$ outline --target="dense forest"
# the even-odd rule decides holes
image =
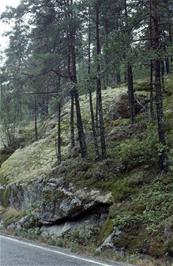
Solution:
[[[5,34],[9,37],[9,45],[2,55],[2,63],[0,69],[0,119],[1,141],[0,164],[2,168],[0,178],[4,180],[3,163],[19,148],[25,157],[23,150],[26,146],[43,140],[44,126],[50,119],[55,119],[55,135],[53,139],[56,159],[56,173],[62,174],[61,169],[70,159],[70,170],[65,170],[69,180],[73,180],[73,175],[78,176],[77,184],[96,187],[105,191],[113,191],[114,202],[102,233],[102,241],[111,231],[113,219],[115,227],[125,228],[127,235],[139,235],[138,243],[132,243],[132,248],[128,248],[132,238],[121,241],[115,240],[117,246],[124,247],[133,252],[141,252],[156,257],[173,254],[173,242],[172,235],[165,245],[161,235],[159,241],[156,236],[158,231],[163,231],[163,220],[172,217],[171,206],[173,202],[171,196],[173,169],[173,22],[173,0],[36,0],[22,0],[17,8],[7,7],[5,12],[1,16],[1,20],[12,25],[11,30]],[[115,109],[108,114],[110,106],[104,107],[107,100],[109,105],[113,104],[116,93],[124,93],[121,97],[121,102],[115,102]],[[145,242],[141,232],[146,230],[151,246],[147,248],[139,248],[140,244]],[[27,140],[18,136],[25,131],[28,125],[32,125]],[[139,181],[133,177],[131,170],[139,174],[139,168],[144,174]],[[130,202],[132,206],[136,201],[134,209],[135,214],[128,211]],[[91,175],[88,168],[98,167],[95,173]],[[158,202],[159,214],[152,209]],[[146,201],[152,204],[145,208],[141,205]],[[64,152],[64,145],[68,142],[68,151]],[[81,171],[85,172],[85,181],[81,181],[83,175]],[[164,184],[167,188],[167,192],[161,190]],[[136,199],[131,200],[131,195],[138,195]],[[81,163],[86,170],[78,169]],[[142,198],[147,192],[148,199]],[[145,225],[141,226],[141,220],[145,221]],[[122,212],[127,214],[121,218]],[[170,234],[173,226],[171,221]],[[168,213],[164,215],[166,207]],[[111,104],[108,100],[112,97]],[[117,205],[120,209],[118,214]],[[121,204],[126,201],[125,205]]]

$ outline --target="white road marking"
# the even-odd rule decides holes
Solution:
[[[75,259],[89,263],[96,264],[94,265],[107,266],[111,266],[111,264],[107,264],[99,262],[97,262],[91,259],[87,259],[74,255],[73,255],[63,252],[56,250],[54,250],[50,248],[39,246],[35,244],[29,243],[21,240],[17,240],[17,239],[4,236],[0,235],[0,238],[8,239],[8,240],[19,243],[21,244],[21,243],[27,246],[33,247],[36,248],[47,251],[61,255],[71,258]]]

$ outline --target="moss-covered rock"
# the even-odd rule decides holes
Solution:
[[[24,215],[23,212],[20,212],[15,209],[11,208],[7,208],[4,212],[2,216],[2,219],[3,225],[5,228],[12,224],[16,222]]]
[[[100,245],[103,241],[104,240],[112,233],[114,228],[113,227],[113,223],[112,218],[111,220],[108,216],[108,218],[104,224],[103,225],[99,234],[98,238],[98,242]]]
[[[0,199],[1,199],[1,203],[4,208],[7,208],[9,206],[10,202],[9,203],[10,198],[11,188],[9,187],[4,187],[6,188],[2,189]]]

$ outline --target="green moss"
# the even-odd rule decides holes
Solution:
[[[113,223],[112,219],[108,218],[105,223],[102,227],[98,237],[98,242],[101,243],[113,232]]]
[[[165,90],[169,96],[173,94],[173,74],[170,74],[170,76],[169,74],[165,80]]]
[[[30,124],[30,125],[19,130],[20,142],[20,146],[23,147],[29,145],[34,141],[35,135],[34,128],[34,124]]]
[[[115,202],[122,201],[128,198],[130,195],[135,193],[137,189],[138,188],[134,188],[136,187],[128,181],[126,180],[124,181],[120,181],[116,182],[116,183],[113,188],[113,195]]]
[[[0,206],[0,219],[2,219],[4,212],[5,214],[6,209],[4,207]]]
[[[0,183],[1,185],[5,185],[8,184],[8,179],[4,174],[0,173]]]
[[[142,141],[135,138],[134,138],[130,140],[126,140],[119,145],[117,153],[125,165],[127,169],[134,168],[132,167],[138,166],[142,164],[149,163],[153,163],[156,159],[157,161],[157,143],[156,139],[152,138],[154,137],[150,135],[147,137]]]
[[[9,187],[5,188],[5,189],[2,193],[2,203],[3,207],[7,208],[9,204],[9,199],[11,191],[10,187]]]
[[[10,208],[6,210],[3,215],[3,219],[2,217],[4,227],[6,227],[14,222],[18,221],[19,219],[23,217],[24,213],[22,212],[20,212],[12,208]]]
[[[145,91],[149,92],[151,89],[150,82],[146,80],[138,80],[140,81],[135,81],[134,83],[134,87],[135,91]]]
[[[10,155],[6,154],[1,154],[0,152],[0,168],[2,164],[8,159]]]
[[[149,237],[146,231],[144,230],[139,231],[137,227],[136,229],[128,232],[124,233],[124,236],[118,239],[118,238],[114,240],[114,244],[117,248],[122,249],[120,248],[125,247],[129,252],[134,253],[143,253],[145,248],[147,248],[148,244]]]
[[[152,179],[150,175],[151,180],[143,183],[139,182],[135,182],[139,189],[136,193],[132,193],[130,198],[124,198],[122,202],[114,204],[110,209],[110,216],[113,221],[114,226],[118,228],[123,232],[122,236],[118,239],[115,239],[115,243],[116,247],[123,248],[127,248],[131,253],[138,252],[145,252],[153,256],[158,257],[162,256],[167,252],[171,253],[172,247],[171,249],[172,241],[168,244],[165,240],[164,231],[165,223],[170,223],[170,217],[172,217],[173,209],[173,197],[172,193],[173,189],[173,180],[172,176],[168,176],[152,177]]]

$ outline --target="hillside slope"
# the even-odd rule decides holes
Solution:
[[[170,172],[166,175],[159,175],[158,158],[159,149],[157,137],[157,127],[149,121],[147,113],[139,112],[136,125],[132,126],[129,123],[126,98],[127,92],[125,87],[110,89],[103,91],[103,99],[104,107],[107,145],[109,158],[101,163],[93,161],[94,154],[93,149],[88,101],[87,95],[81,97],[82,112],[87,134],[87,142],[91,157],[86,161],[81,160],[77,149],[70,153],[69,136],[69,103],[66,104],[63,110],[62,139],[63,163],[59,166],[56,162],[55,144],[56,132],[56,118],[52,117],[39,126],[40,136],[39,141],[19,149],[14,152],[10,158],[3,163],[0,169],[1,194],[0,199],[1,206],[0,213],[2,226],[12,232],[22,235],[49,241],[55,244],[69,247],[73,250],[80,246],[91,251],[104,252],[109,250],[112,255],[131,253],[144,254],[157,258],[173,255],[173,171],[171,167],[173,159],[173,77],[169,76],[166,81],[166,91],[164,100],[166,121],[167,139],[170,164]],[[148,97],[147,87],[144,82],[136,82],[137,97],[141,99]],[[29,129],[23,129],[23,132],[29,131]]]

